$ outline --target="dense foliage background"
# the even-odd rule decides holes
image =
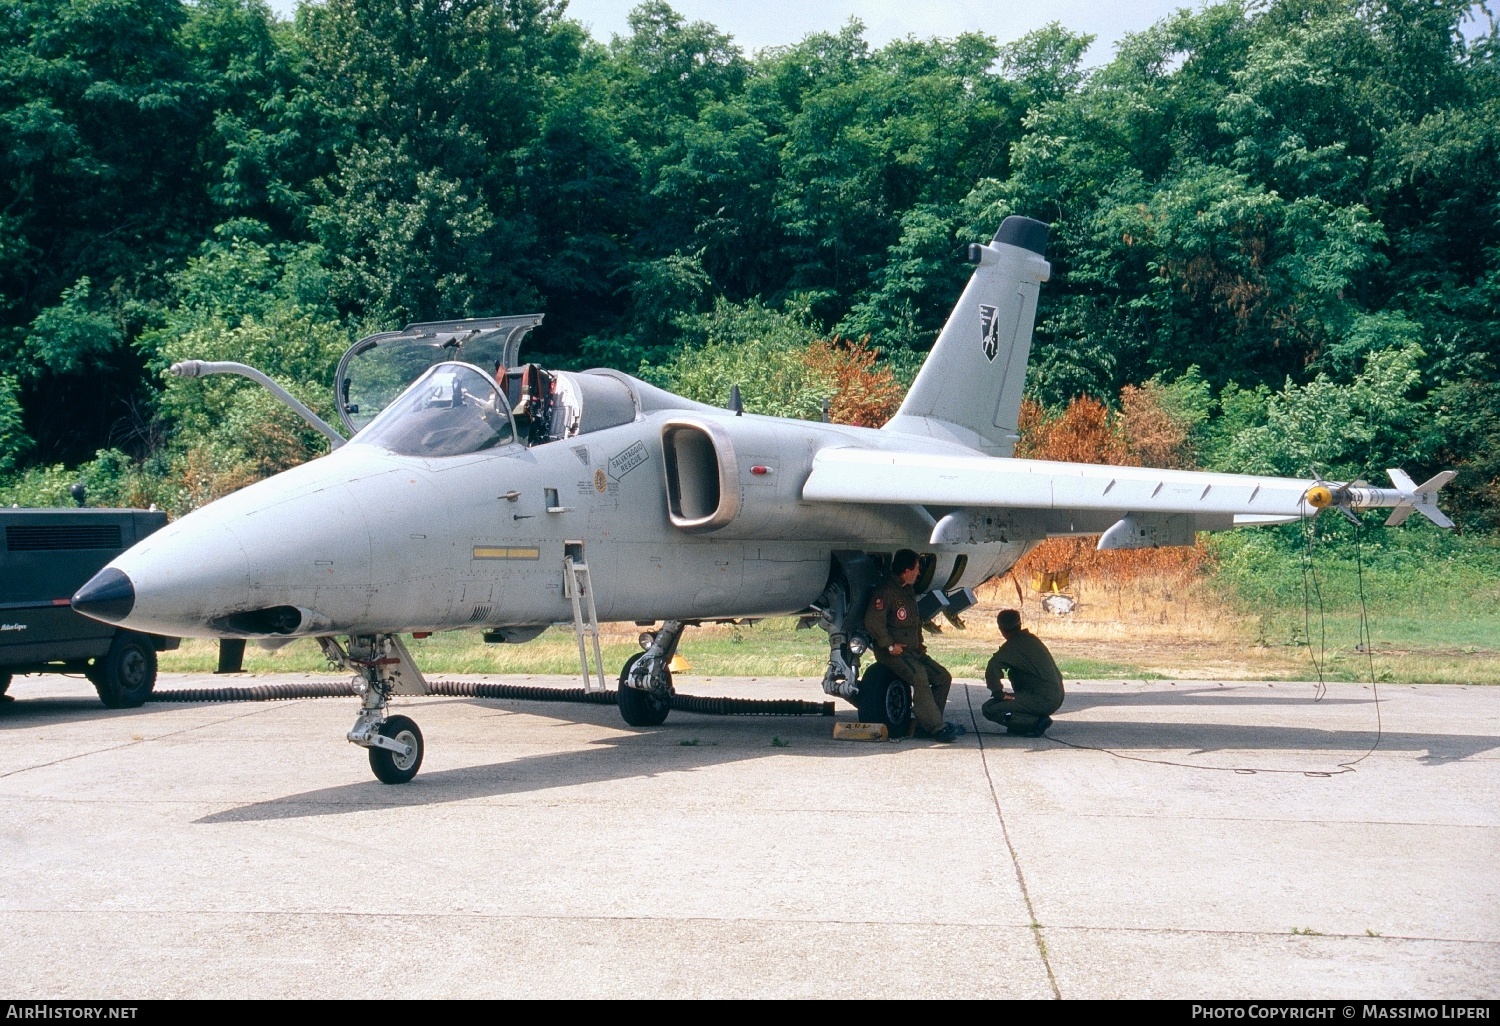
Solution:
[[[559,365],[616,365],[721,404],[738,381],[750,408],[813,417],[830,396],[843,417],[868,422],[921,361],[969,272],[961,250],[1016,212],[1052,222],[1053,281],[1044,288],[1030,383],[1037,426],[1083,396],[1144,462],[1304,474],[1313,463],[1332,475],[1459,467],[1454,507],[1468,530],[1500,528],[1500,42],[1487,9],[1457,0],[1301,0],[1212,4],[1125,39],[1107,67],[1083,70],[1089,40],[1056,24],[1003,47],[984,35],[868,46],[858,24],[755,54],[657,0],[636,7],[627,37],[595,41],[553,0],[320,0],[283,22],[256,0],[8,0],[0,27],[0,500],[61,504],[67,482],[85,479],[96,502],[158,503],[177,512],[320,451],[319,439],[253,385],[166,379],[173,359],[235,357],[261,366],[316,409],[328,409],[332,365],[360,333],[436,317],[545,311],[528,353]]]

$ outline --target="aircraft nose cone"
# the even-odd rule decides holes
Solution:
[[[72,596],[71,607],[78,612],[104,622],[118,622],[129,616],[135,604],[136,594],[134,584],[124,572],[112,567],[106,567],[87,582]]]

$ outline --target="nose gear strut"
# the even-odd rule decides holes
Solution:
[[[350,742],[368,749],[372,772],[385,783],[404,783],[413,778],[420,767],[424,753],[421,733],[414,722],[403,716],[387,718],[390,695],[425,695],[429,693],[428,685],[399,638],[391,634],[350,636],[347,651],[332,637],[318,637],[318,643],[330,661],[355,673],[354,689],[361,699],[361,708],[347,737]]]

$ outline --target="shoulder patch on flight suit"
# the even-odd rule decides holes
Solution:
[[[885,603],[883,598],[879,598],[877,597],[874,602],[875,609],[882,610],[885,608]]]

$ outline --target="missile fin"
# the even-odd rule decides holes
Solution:
[[[1383,526],[1390,527],[1395,527],[1401,525],[1410,515],[1414,511],[1415,507],[1405,504],[1396,506]]]
[[[1453,479],[1456,475],[1456,471],[1446,470],[1438,473],[1413,490],[1418,494],[1433,495]]]
[[[1410,477],[1402,470],[1398,468],[1392,468],[1387,470],[1388,477],[1396,489],[1406,492],[1417,492],[1417,487]]]
[[[1445,529],[1452,529],[1456,524],[1434,504],[1423,504],[1413,508],[1439,527]]]

